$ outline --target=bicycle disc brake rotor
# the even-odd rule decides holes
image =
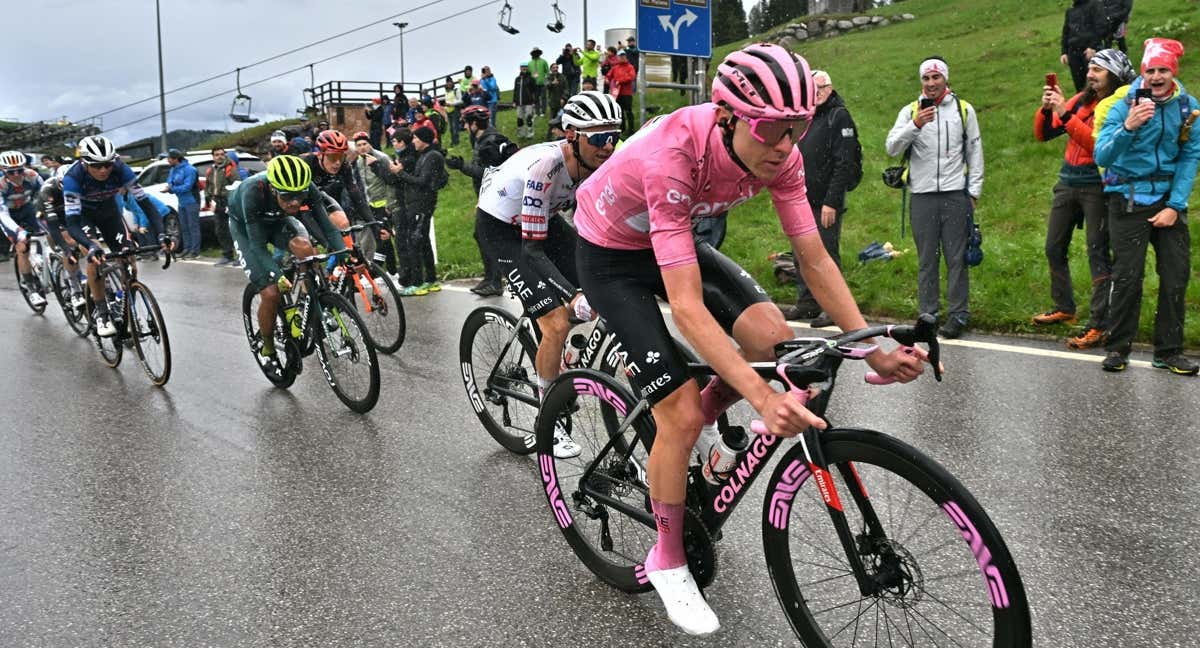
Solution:
[[[915,557],[902,545],[894,539],[875,539],[864,536],[859,537],[859,554],[868,575],[877,585],[876,597],[895,607],[910,608],[923,600],[925,589],[925,579]]]
[[[702,589],[708,586],[715,578],[718,566],[714,543],[711,535],[705,527],[699,515],[692,508],[688,507],[684,527],[684,546],[687,557],[688,566],[697,583],[698,587]]]

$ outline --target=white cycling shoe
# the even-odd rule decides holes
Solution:
[[[35,291],[30,291],[28,294],[28,298],[30,305],[36,308],[44,305],[48,302],[41,294]]]
[[[82,309],[86,305],[86,301],[82,293],[72,293],[70,300],[70,305],[74,310]]]
[[[568,435],[560,420],[555,422],[553,455],[557,458],[563,459],[576,457],[581,454],[582,450],[581,446]]]
[[[719,620],[702,596],[694,579],[686,564],[677,568],[647,572],[646,576],[654,587],[666,609],[668,617],[675,625],[690,635],[704,635],[713,633],[720,628]]]
[[[110,316],[108,317],[98,316],[95,321],[97,334],[101,337],[112,337],[117,334],[117,330]]]

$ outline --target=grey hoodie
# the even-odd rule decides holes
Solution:
[[[886,139],[885,147],[888,155],[898,157],[911,146],[909,189],[913,194],[962,190],[966,184],[969,195],[978,199],[982,192],[984,167],[981,137],[977,118],[972,106],[967,106],[967,131],[966,154],[969,170],[969,180],[964,171],[963,123],[953,93],[948,93],[937,107],[934,120],[918,129],[913,122],[912,104],[906,104],[899,112],[895,123]]]

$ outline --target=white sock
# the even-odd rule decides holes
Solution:
[[[551,381],[547,380],[543,378],[539,375],[536,375],[536,380],[538,391],[539,401],[544,400],[545,393]]]

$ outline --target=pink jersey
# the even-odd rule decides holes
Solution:
[[[696,262],[692,218],[711,217],[733,209],[767,187],[786,236],[815,233],[816,225],[806,194],[803,160],[795,147],[775,178],[767,183],[745,172],[732,160],[723,143],[720,129],[716,125],[716,105],[708,103],[680,109],[643,127],[578,188],[574,221],[580,236],[598,246],[623,250],[653,249],[660,268],[667,268]]]

